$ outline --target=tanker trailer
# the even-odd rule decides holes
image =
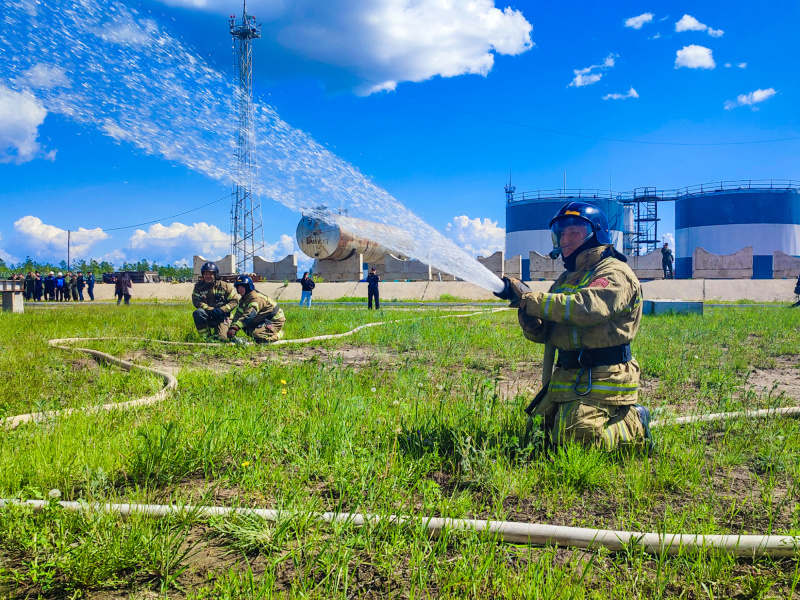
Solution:
[[[401,229],[366,220],[352,218],[342,215],[331,215],[326,219],[308,216],[303,216],[297,227],[296,236],[299,247],[307,256],[322,260],[343,261],[358,253],[363,254],[363,261],[367,263],[378,262],[388,254],[399,260],[408,260],[408,255],[414,248],[413,240],[409,234]]]

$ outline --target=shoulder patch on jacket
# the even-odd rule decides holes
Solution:
[[[606,279],[601,277],[594,280],[592,282],[588,287],[593,288],[591,287],[598,288],[596,287],[605,288],[611,283]]]

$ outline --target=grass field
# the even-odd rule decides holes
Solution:
[[[522,408],[539,386],[542,349],[521,337],[514,312],[487,312],[465,318],[437,318],[459,312],[411,308],[368,312],[362,307],[287,308],[287,339],[342,332],[374,320],[399,320],[343,339],[277,347],[184,347],[126,340],[129,336],[196,342],[188,307],[134,305],[31,309],[22,315],[0,314],[0,416],[128,400],[158,391],[162,380],[140,372],[128,373],[46,345],[50,338],[110,336],[118,339],[81,345],[176,372],[179,390],[158,406],[92,415],[80,413],[0,432],[0,498],[48,498],[49,489],[59,489],[63,500],[280,508],[288,515],[275,524],[244,517],[203,519],[189,512],[161,520],[62,510],[54,502],[39,514],[18,506],[0,510],[0,597],[7,598],[378,598],[784,598],[800,595],[800,559],[741,559],[723,553],[687,551],[675,557],[652,557],[634,546],[620,552],[514,546],[474,533],[452,532],[431,540],[419,524],[355,526],[322,524],[306,513],[326,511],[481,518],[627,530],[684,533],[800,534],[800,423],[792,419],[736,420],[658,429],[654,455],[609,455],[572,446],[547,455],[526,436]],[[708,308],[705,315],[645,318],[633,348],[643,371],[641,402],[653,408],[656,418],[800,404],[800,312],[773,308]]]

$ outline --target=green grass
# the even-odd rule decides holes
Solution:
[[[800,582],[800,561],[739,558],[691,552],[657,559],[634,547],[618,552],[506,546],[479,534],[449,532],[430,540],[418,523],[373,525],[321,524],[304,514],[312,510],[501,519],[642,531],[800,534],[800,424],[793,420],[734,421],[656,429],[658,451],[652,456],[612,455],[573,446],[545,455],[536,436],[526,437],[522,409],[530,397],[505,393],[510,379],[535,388],[543,349],[522,339],[513,311],[462,318],[433,318],[453,313],[429,309],[320,307],[308,310],[286,305],[288,338],[343,332],[370,321],[401,320],[342,339],[276,347],[184,347],[126,340],[128,336],[196,342],[188,307],[139,305],[123,311],[111,306],[75,307],[69,310],[30,310],[22,315],[0,314],[0,369],[6,376],[0,399],[4,417],[47,407],[86,406],[134,398],[160,389],[160,379],[105,366],[45,344],[51,337],[110,336],[115,340],[82,344],[111,354],[178,368],[179,390],[159,406],[94,415],[76,414],[3,432],[0,436],[0,497],[40,498],[56,487],[66,500],[253,506],[286,510],[287,517],[273,524],[246,517],[202,519],[190,514],[162,521],[95,513],[69,513],[52,504],[38,515],[23,507],[0,510],[0,596],[12,598],[127,598],[151,591],[171,598],[362,597],[652,598],[791,597]],[[645,318],[633,348],[644,374],[642,400],[659,415],[715,412],[800,404],[775,388],[757,392],[750,384],[751,369],[797,369],[800,342],[800,313],[764,308],[709,309],[705,315]]]

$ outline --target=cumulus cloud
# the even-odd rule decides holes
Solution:
[[[482,219],[478,218],[471,219],[465,215],[453,217],[453,222],[446,225],[445,233],[467,252],[476,256],[480,255],[486,257],[504,248],[505,242],[505,229],[498,226],[498,222],[486,218]]]
[[[674,248],[675,246],[674,235],[671,233],[667,233],[662,236],[662,244],[665,243],[669,244],[670,247]]]
[[[47,113],[46,109],[39,103],[31,93],[27,91],[17,92],[0,84],[0,163],[7,163],[20,164],[39,158],[53,161],[57,151],[46,151],[38,140],[39,133],[38,128],[43,123]]]
[[[616,93],[611,93],[604,96],[603,97],[604,100],[617,100],[631,98],[637,98],[640,96],[632,86],[626,94]]]
[[[685,67],[695,69],[714,69],[716,65],[712,53],[711,49],[697,45],[690,45],[684,47],[676,52],[675,69]]]
[[[117,267],[121,267],[123,263],[128,259],[126,255],[121,249],[117,249],[102,255],[99,262],[108,262]]]
[[[573,70],[574,78],[568,87],[581,87],[593,84],[601,79],[604,71],[615,65],[615,58],[619,56],[614,53],[610,54],[599,64],[592,65],[586,68]]]
[[[267,261],[273,262],[278,261],[295,252],[295,247],[294,238],[284,233],[276,243],[269,243],[265,242],[264,249],[264,256]]]
[[[635,17],[632,17],[625,20],[625,27],[636,29],[641,29],[643,25],[652,21],[654,17],[653,13],[648,12]]]
[[[217,227],[203,222],[187,225],[179,222],[175,222],[168,226],[158,223],[150,226],[147,231],[138,228],[129,239],[127,248],[131,254],[140,255],[144,258],[166,262],[190,255],[215,256],[222,256],[230,253],[231,240],[229,234],[222,231]]]
[[[675,32],[694,31],[706,31],[711,37],[720,37],[724,35],[724,31],[720,29],[714,29],[700,22],[695,18],[685,13],[682,18],[675,24]]]
[[[70,245],[71,256],[88,258],[90,251],[97,243],[110,237],[100,228],[91,229],[79,228],[71,232],[52,225],[47,224],[37,217],[29,215],[16,221],[13,226],[18,235],[20,247],[27,249],[37,257],[51,258],[53,255],[66,257],[68,238]]]
[[[741,106],[750,106],[752,110],[758,110],[757,104],[769,99],[777,93],[772,87],[767,89],[758,89],[750,93],[737,96],[736,100],[728,101],[725,102],[724,109],[729,110]]]
[[[12,255],[7,252],[0,246],[0,260],[2,260],[8,264],[12,264],[20,262],[18,258]],[[2,242],[2,236],[0,233],[0,242]]]
[[[383,90],[393,90],[401,81],[420,82],[436,76],[451,77],[466,74],[486,75],[493,67],[495,54],[516,55],[531,49],[532,26],[519,10],[496,8],[493,0],[340,0],[313,2],[298,0],[250,0],[247,11],[259,18],[283,46],[317,60],[343,68],[357,76],[375,83],[357,83],[354,92],[364,95]],[[166,4],[230,15],[231,2],[219,0],[160,0]]]

